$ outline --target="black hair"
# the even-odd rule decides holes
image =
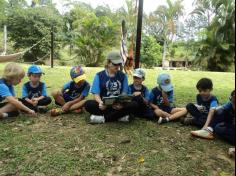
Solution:
[[[42,75],[42,73],[28,73],[28,76],[35,75]]]
[[[212,90],[213,88],[213,83],[211,79],[207,78],[203,78],[199,80],[196,86],[196,87],[199,91],[199,89],[205,90],[208,89]]]
[[[232,91],[231,96],[231,97],[235,96],[235,91],[236,90]]]

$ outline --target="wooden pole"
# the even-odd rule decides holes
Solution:
[[[136,48],[135,63],[135,68],[139,68],[140,66],[140,60],[141,50],[140,52],[141,48],[141,43],[142,31],[142,27],[143,11],[143,0],[139,0],[138,15],[137,31],[136,44]]]
[[[4,25],[4,49],[3,54],[4,56],[7,52],[7,27],[8,26]]]
[[[51,30],[51,59],[50,57],[51,63],[51,68],[55,67],[54,66],[54,28],[52,25]]]

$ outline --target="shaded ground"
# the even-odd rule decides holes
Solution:
[[[100,125],[87,125],[83,118],[89,114],[83,114],[82,116],[74,115],[66,115],[60,118],[50,118],[49,115],[42,115],[34,119],[23,116],[15,120],[7,121],[0,121],[0,176],[21,175],[48,176],[63,175],[100,176],[175,176],[230,176],[235,174],[235,162],[227,157],[227,152],[230,145],[220,140],[208,141],[190,137],[190,131],[196,128],[184,127],[179,123],[173,123],[161,126],[149,121],[141,120],[137,120],[130,124],[115,123]],[[175,90],[175,102],[177,106],[185,106],[186,103],[195,101],[195,97],[197,92],[195,86],[197,81],[203,77],[208,77],[212,79],[214,83],[214,93],[219,99],[221,104],[228,101],[229,93],[234,89],[235,81],[235,73],[229,73],[199,72],[183,71],[169,71],[172,77]],[[59,67],[52,69],[48,67],[42,67],[46,75],[42,78],[47,84],[49,93],[56,88],[60,88],[64,83],[69,80],[69,67]],[[145,83],[149,88],[154,88],[156,81],[156,77],[160,70],[152,69],[154,70],[147,70],[147,77]],[[100,71],[103,68],[86,68],[89,83],[91,83],[96,72]],[[21,85],[16,87],[17,96],[21,96]],[[0,72],[2,72],[4,65],[0,64]],[[23,81],[27,81],[27,76]],[[23,65],[26,69],[27,65]]]
[[[130,124],[115,123],[100,125],[87,125],[83,117],[76,115],[68,115],[61,118],[52,119],[46,116],[41,116],[37,119],[20,118],[15,121],[5,121],[0,124],[0,175],[87,175],[113,175],[148,175],[168,176],[179,175],[183,176],[218,175],[234,175],[235,170],[234,166],[235,162],[227,157],[227,150],[231,146],[219,140],[209,141],[192,138],[189,133],[193,128],[187,127],[182,127],[180,123],[176,123],[160,126],[152,122],[142,120],[138,120]]]

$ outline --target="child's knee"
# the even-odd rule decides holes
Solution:
[[[158,109],[157,109],[154,111],[156,115],[161,115],[162,114],[162,110]]]
[[[57,90],[53,91],[51,94],[54,98],[60,96],[61,92]]]
[[[195,106],[193,103],[189,103],[188,105],[187,103],[186,109],[188,112],[192,110]]]
[[[226,128],[224,124],[222,123],[218,124],[217,124],[214,130],[214,132],[218,135],[222,135],[224,132]]]

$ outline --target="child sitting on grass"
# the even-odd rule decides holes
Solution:
[[[170,75],[168,74],[163,73],[158,76],[157,81],[158,86],[151,91],[149,100],[150,102],[151,107],[153,108],[156,116],[159,117],[158,124],[169,123],[167,122],[175,120],[181,117],[186,113],[186,109],[184,108],[176,108],[172,105],[173,103],[174,96],[173,91],[173,84],[172,86]]]
[[[140,118],[144,118],[149,120],[153,120],[155,115],[154,116],[154,112],[149,106],[149,91],[147,87],[143,85],[143,81],[145,80],[145,73],[143,69],[135,69],[133,75],[133,84],[130,85],[128,90],[128,94],[135,96],[133,100],[137,102],[139,106],[136,112],[136,113],[132,114]]]
[[[59,109],[55,109],[51,110],[51,116],[57,116],[71,111],[75,111],[77,113],[81,113],[84,105],[86,101],[85,99],[88,95],[90,90],[90,85],[86,80],[86,76],[84,71],[82,67],[80,66],[76,66],[71,69],[70,74],[72,81],[71,81],[64,85],[63,89],[60,91],[55,91],[51,94],[54,98],[57,105],[61,106],[63,107]]]
[[[203,79],[199,80],[196,86],[196,87],[199,92],[199,93],[196,98],[197,102],[197,104],[190,103],[186,106],[187,112],[188,113],[190,114],[190,118],[188,115],[186,118],[182,119],[182,123],[185,125],[192,125],[197,126],[201,128],[206,124],[208,125],[212,119],[214,115],[215,109],[216,109],[218,105],[218,101],[216,97],[213,95],[211,93],[213,89],[213,84],[211,80],[212,79],[205,78],[201,78]]]
[[[33,65],[29,67],[28,72],[29,81],[28,82],[24,84],[22,91],[22,100],[21,100],[24,105],[33,110],[36,112],[47,112],[47,107],[51,102],[52,101],[50,97],[48,97],[46,88],[46,84],[40,81],[41,77],[43,73],[40,67],[35,65]]]
[[[203,129],[196,131],[192,131],[191,134],[196,137],[207,139],[214,139],[214,133],[223,139],[229,142],[233,145],[235,145],[235,90],[231,93],[230,98],[230,102],[229,102],[226,104],[217,108],[213,118],[209,117],[206,123],[203,128]],[[235,153],[235,148],[234,151]]]
[[[6,64],[3,74],[2,78],[0,80],[0,119],[4,119],[10,117],[15,117],[19,115],[19,110],[21,110],[33,116],[37,116],[35,112],[24,105],[17,99],[15,95],[14,86],[18,85],[24,77],[25,73],[22,67],[15,63],[9,63],[7,66]]]

